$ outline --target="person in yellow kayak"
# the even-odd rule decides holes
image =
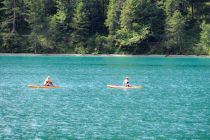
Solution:
[[[53,86],[53,83],[49,75],[45,80],[44,82],[44,86]]]
[[[123,84],[125,87],[129,87],[130,85],[129,86],[129,81],[128,77],[125,77],[124,82],[123,80]]]

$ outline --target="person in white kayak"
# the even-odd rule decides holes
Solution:
[[[129,81],[128,77],[125,77],[124,81],[123,82],[123,86],[127,87],[131,86],[129,85]]]
[[[44,82],[44,86],[53,86],[53,83],[49,75],[45,80]]]

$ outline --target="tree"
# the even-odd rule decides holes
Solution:
[[[184,33],[185,20],[184,18],[178,10],[177,10],[173,13],[172,17],[168,17],[166,25],[166,39],[165,43],[166,47],[169,52],[167,53],[177,53],[182,54],[183,41]]]
[[[105,23],[108,28],[108,30],[110,35],[114,35],[116,31],[120,28],[120,19],[121,11],[124,1],[125,0],[110,0],[109,2],[107,14],[107,18],[105,22]]]
[[[105,34],[107,31],[104,23],[106,18],[106,11],[108,3],[108,0],[88,0],[87,7],[89,9],[90,29],[90,34],[93,35],[97,33]]]
[[[66,12],[66,8],[64,4],[65,3],[63,3],[59,0],[55,0],[55,5],[56,9],[54,14],[49,17],[49,24],[48,33],[48,37],[52,43],[51,43],[54,49],[56,49],[57,45],[61,43],[62,43],[63,39],[66,35],[65,30],[67,25],[65,21],[66,21],[67,14]]]
[[[77,46],[81,47],[85,47],[85,45],[87,38],[89,34],[89,30],[90,24],[89,24],[90,22],[88,17],[89,13],[84,2],[83,1],[79,1],[76,5],[76,7],[74,11],[72,23],[73,32],[71,36],[74,44]]]
[[[207,54],[209,50],[209,30],[210,16],[209,12],[210,8],[209,4],[209,0],[35,0],[0,0],[0,52],[23,52],[46,53],[106,53],[158,53],[181,54]]]
[[[149,32],[149,27],[145,25],[140,23],[141,22],[136,22],[136,12],[138,8],[139,0],[126,0],[124,4],[121,12],[120,21],[120,30],[117,31],[117,46],[118,44],[120,48],[124,46],[135,46],[140,43],[140,42],[146,38]]]
[[[19,50],[21,50],[20,43],[19,44],[17,40],[21,39],[20,38],[20,34],[23,34],[25,30],[20,29],[23,28],[27,29],[26,28],[27,24],[25,20],[24,21],[24,16],[26,12],[24,9],[24,1],[22,0],[4,0],[1,2],[1,6],[0,10],[1,14],[0,23],[0,30],[3,43],[2,44],[4,45],[2,45],[6,52],[15,52]]]
[[[201,25],[200,40],[200,44],[199,42],[198,46],[195,51],[196,51],[197,54],[210,54],[210,24],[208,24],[203,21]]]
[[[41,51],[38,51],[38,49],[41,50],[40,48],[43,47],[47,47],[45,48],[51,47],[49,43],[48,42],[47,38],[45,36],[46,31],[47,33],[47,29],[48,21],[46,17],[45,19],[45,8],[44,1],[42,0],[32,1],[34,0],[26,0],[26,4],[28,5],[28,9],[27,20],[30,25],[31,32],[29,36],[29,39],[31,43],[31,47],[29,49],[30,51],[34,51],[34,53],[37,53],[37,50],[40,54]]]

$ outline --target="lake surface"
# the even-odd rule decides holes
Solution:
[[[36,140],[49,139],[53,140],[58,139],[109,139],[129,140],[146,139],[196,139],[205,140],[210,139],[210,58],[171,58],[129,57],[97,57],[49,56],[0,56],[0,139],[34,139]],[[106,84],[116,84],[121,85],[125,76],[129,76],[131,85],[143,85],[144,89],[107,89]],[[30,84],[37,85],[42,85],[44,80],[49,74],[56,85],[61,85],[60,89],[32,89],[26,87]]]

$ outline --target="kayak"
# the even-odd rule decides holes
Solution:
[[[60,88],[60,86],[38,86],[32,85],[28,85],[29,88]]]
[[[127,88],[125,89],[130,88],[145,88],[142,86],[128,86],[130,87],[116,85],[107,85],[108,88]]]

